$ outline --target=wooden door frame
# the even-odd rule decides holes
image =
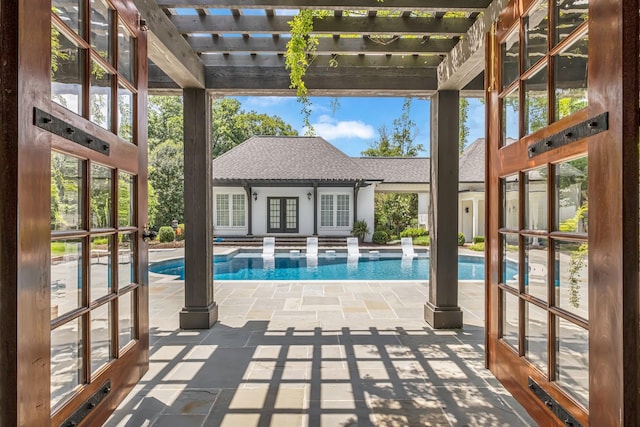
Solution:
[[[572,410],[572,414],[585,426],[640,425],[638,405],[639,366],[638,337],[639,304],[638,293],[638,73],[638,0],[589,0],[589,40],[588,89],[589,105],[587,109],[559,121],[509,146],[500,148],[500,114],[497,81],[499,81],[498,39],[533,1],[527,0],[513,0],[504,10],[494,30],[497,37],[488,34],[486,46],[487,67],[485,84],[487,105],[486,209],[486,315],[487,365],[539,423],[546,425],[563,425],[527,387],[526,378],[532,375],[562,406],[573,407],[573,402],[544,378],[522,368],[521,358],[499,340],[499,266],[500,260],[498,231],[501,214],[499,178],[530,167],[527,157],[528,145],[603,112],[609,112],[609,130],[558,149],[552,155],[567,156],[589,151],[589,319],[589,413]],[[544,163],[546,154],[542,154],[540,160]]]

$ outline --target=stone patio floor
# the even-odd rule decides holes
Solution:
[[[525,411],[484,366],[484,292],[482,282],[460,282],[460,303],[464,311],[464,329],[452,331],[433,330],[423,321],[423,306],[428,297],[428,282],[215,282],[215,299],[219,306],[219,321],[211,330],[181,331],[178,327],[178,314],[184,303],[182,281],[150,273],[150,369],[105,425],[112,427],[288,426],[523,426],[535,424]],[[181,250],[150,254],[151,259],[181,256]]]

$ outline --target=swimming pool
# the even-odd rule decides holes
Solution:
[[[277,254],[274,259],[265,261],[258,253],[239,253],[231,256],[214,256],[214,279],[219,280],[427,280],[429,276],[429,259],[425,257],[413,258],[403,258],[397,254],[382,254],[378,257],[363,256],[355,259],[349,259],[344,255],[328,256],[320,255],[317,259],[317,264],[303,256],[295,256],[291,257],[287,254]],[[459,280],[484,280],[484,261],[482,257],[459,255],[458,260]],[[180,258],[150,264],[150,272],[177,276],[184,280],[184,258]],[[507,274],[513,275],[517,274],[517,268],[512,263]]]

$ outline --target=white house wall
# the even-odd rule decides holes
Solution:
[[[419,227],[423,227],[428,230],[429,229],[428,222],[429,205],[430,201],[429,192],[419,192],[418,195],[418,223]]]
[[[281,233],[281,235],[295,235],[312,236],[314,230],[313,223],[314,219],[313,208],[314,207],[313,196],[310,201],[307,195],[310,191],[313,195],[313,187],[252,187],[251,192],[257,193],[257,200],[252,201],[252,233],[255,235],[267,235],[267,201],[269,197],[298,197],[299,216],[298,220],[299,229],[298,233]],[[278,235],[278,233],[270,233],[270,235]]]
[[[374,231],[375,224],[374,211],[375,205],[374,201],[375,185],[371,185],[369,186],[360,188],[358,195],[358,207],[357,211],[359,221],[361,218],[367,222],[370,233],[365,237],[364,241],[371,241],[372,234]]]

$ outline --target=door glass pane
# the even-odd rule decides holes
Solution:
[[[82,285],[83,281],[82,264],[82,239],[68,239],[66,240],[57,240],[51,242],[51,319],[58,317],[82,306]]]
[[[280,229],[280,199],[276,199],[272,198],[273,199],[269,199],[269,223],[271,229]]]
[[[82,36],[84,35],[84,9],[85,2],[77,0],[52,0],[52,11],[72,30],[76,33]]]
[[[555,38],[556,44],[560,41],[565,39],[568,35],[580,25],[588,20],[588,8],[589,4],[588,0],[555,0],[555,8],[556,36]]]
[[[508,35],[505,41],[501,45],[502,67],[502,89],[504,89],[517,79],[519,75],[519,70],[518,66],[519,62],[519,31],[517,27],[512,33]]]
[[[509,145],[518,140],[520,136],[519,131],[519,112],[520,108],[519,99],[519,90],[516,89],[505,96],[502,100],[502,124],[503,128],[502,141],[502,145],[505,146]]]
[[[502,339],[517,351],[519,346],[518,341],[519,319],[519,298],[516,296],[508,292],[502,291],[503,298],[502,300],[503,304],[502,317]]]
[[[562,386],[563,390],[572,396],[586,408],[588,409],[589,383],[589,342],[588,331],[568,321],[557,317],[556,322],[556,382]]]
[[[105,228],[113,226],[112,219],[112,170],[103,166],[92,164],[91,169],[90,194],[90,206],[91,228]]]
[[[587,107],[588,103],[588,37],[589,35],[585,34],[564,51],[555,57],[555,119],[558,120],[570,115]]]
[[[333,226],[333,195],[321,195],[321,226],[325,227],[329,227]]]
[[[555,306],[559,307],[578,316],[588,321],[588,244],[579,242],[571,242],[555,241]]]
[[[547,191],[548,169],[544,167],[525,172],[525,201],[526,205],[525,212],[525,228],[529,230],[547,230]]]
[[[545,375],[547,374],[548,358],[548,318],[547,311],[531,303],[525,303],[525,357],[541,370]]]
[[[119,288],[123,287],[136,282],[135,275],[134,265],[135,234],[124,234],[119,236],[118,251],[118,284]]]
[[[518,230],[519,228],[519,190],[518,175],[513,175],[502,179],[502,198],[503,214],[501,226],[507,228]]]
[[[118,299],[118,308],[119,340],[119,348],[122,349],[134,338],[134,318],[132,308],[134,307],[133,300],[135,290],[120,296]]]
[[[547,68],[545,65],[533,75],[524,81],[524,87],[525,105],[524,118],[525,134],[530,134],[548,125],[548,107],[547,84]]]
[[[133,102],[134,98],[132,92],[122,86],[118,86],[118,123],[117,127],[119,136],[127,142],[133,142],[133,109],[134,105]]]
[[[91,239],[91,248],[89,285],[91,302],[110,293],[112,288],[111,283],[111,273],[113,240],[112,236],[99,236]]]
[[[86,51],[77,46],[53,25],[51,31],[51,100],[73,112],[80,115],[83,113],[82,102],[83,98],[84,62]]]
[[[548,301],[548,289],[547,285],[548,279],[548,243],[547,239],[533,236],[524,236],[525,263],[524,267],[525,277],[525,292],[544,301]]]
[[[513,287],[517,289],[518,287],[519,265],[519,238],[517,234],[501,234],[502,260],[502,283]]]
[[[588,230],[588,159],[587,156],[565,162],[560,163],[555,166],[555,185],[556,189],[555,194],[555,217],[556,229],[563,232],[569,232],[586,233]]]
[[[128,173],[119,172],[118,181],[118,226],[120,227],[135,226],[134,213],[135,200],[134,183],[134,177]]]
[[[51,157],[51,230],[61,231],[70,230],[78,230],[83,228],[82,213],[83,212],[82,205],[84,190],[84,162],[76,158],[52,152]]]
[[[83,347],[81,318],[77,318],[66,323],[51,331],[51,405],[52,409],[73,391],[76,387],[84,382],[82,371],[83,364],[82,361]]]
[[[121,21],[118,21],[118,70],[130,83],[135,84],[133,72],[134,68],[134,39]]]
[[[112,51],[111,34],[112,28],[113,12],[104,0],[91,0],[91,24],[90,26],[91,36],[90,40],[92,48],[96,50],[98,54],[104,58],[110,63],[112,62]]]
[[[526,60],[527,68],[529,68],[543,58],[547,52],[548,15],[548,0],[541,0],[536,3],[524,19],[525,28],[526,50]]]
[[[342,227],[348,227],[350,223],[350,202],[349,204],[350,199],[349,195],[337,195],[337,213],[336,218],[337,226]]]
[[[111,352],[111,303],[106,303],[99,307],[92,310],[90,314],[91,320],[91,372],[94,373],[112,359]]]
[[[111,95],[112,75],[94,61],[91,61],[91,81],[89,90],[90,94],[90,120],[94,123],[108,130],[111,130]]]
[[[216,226],[229,226],[229,194],[216,194]]]
[[[297,228],[297,199],[286,199],[286,228],[290,230]]]

